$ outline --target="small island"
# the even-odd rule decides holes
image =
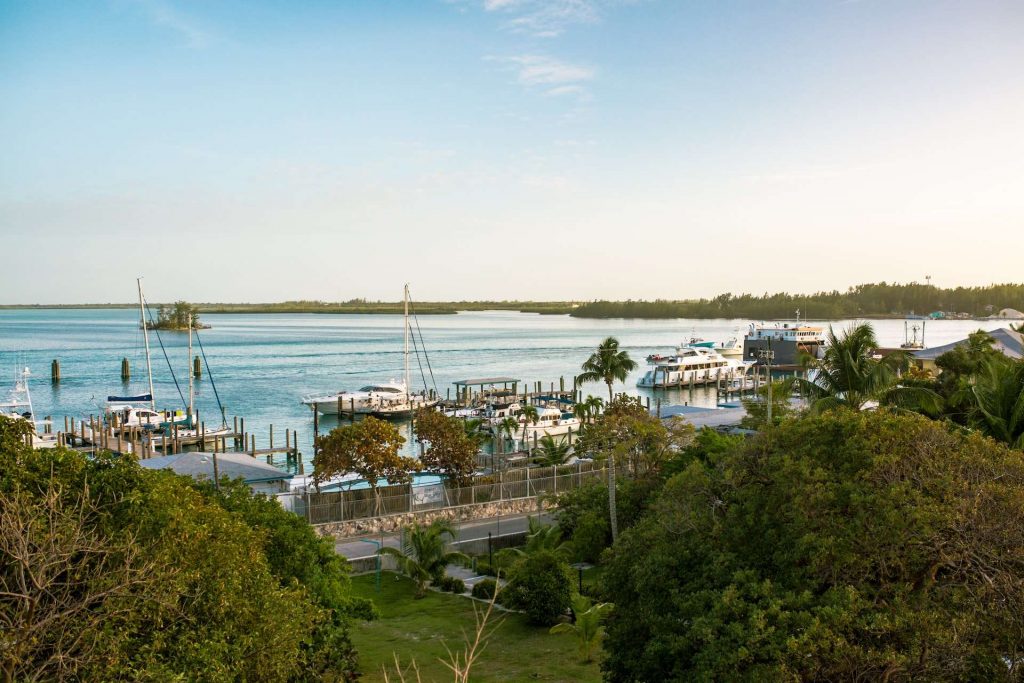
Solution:
[[[211,325],[205,325],[200,322],[197,306],[179,300],[172,305],[160,304],[157,309],[158,316],[156,321],[149,320],[146,324],[147,329],[156,330],[184,331],[190,329],[190,318],[192,329],[209,329]]]

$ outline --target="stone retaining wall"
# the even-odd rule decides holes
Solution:
[[[402,528],[415,524],[428,524],[438,518],[446,518],[456,523],[479,519],[535,513],[554,508],[554,502],[540,497],[534,497],[490,502],[409,513],[396,514],[372,518],[362,518],[349,521],[325,523],[313,526],[321,536],[327,536],[339,540],[354,537],[399,532]]]

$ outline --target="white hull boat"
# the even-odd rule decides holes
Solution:
[[[679,348],[674,356],[650,361],[651,367],[638,381],[636,386],[646,388],[660,388],[678,386],[700,385],[716,383],[724,379],[732,380],[744,377],[752,364],[733,358],[727,358],[712,348],[704,346],[684,346]]]

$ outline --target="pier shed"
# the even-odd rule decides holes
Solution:
[[[293,475],[244,453],[185,452],[177,454],[144,459],[139,461],[140,466],[150,469],[169,469],[177,474],[191,476],[198,480],[214,480],[214,456],[219,476],[234,479],[240,478],[255,492],[273,494],[289,490],[289,481]]]
[[[501,376],[495,377],[473,378],[452,382],[456,389],[456,400],[461,405],[468,405],[474,394],[474,389],[478,389],[476,393],[482,393],[486,390],[493,392],[500,390],[505,390],[515,395],[519,380],[518,378]]]

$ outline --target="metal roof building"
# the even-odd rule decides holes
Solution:
[[[999,328],[986,333],[995,340],[992,348],[1013,359],[1024,358],[1024,335],[1009,328]],[[931,348],[911,352],[912,356],[926,369],[932,369],[937,358],[947,352],[959,346],[967,343],[967,338],[959,341]]]
[[[149,469],[169,469],[178,474],[190,476],[198,480],[214,480],[214,455],[216,455],[218,476],[233,479],[240,478],[255,491],[270,494],[289,490],[288,482],[294,475],[243,453],[230,453],[184,452],[184,453],[141,459],[138,464]]]

